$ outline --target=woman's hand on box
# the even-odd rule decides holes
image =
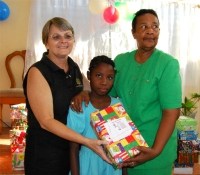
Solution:
[[[158,155],[156,151],[153,149],[149,147],[139,146],[136,149],[138,150],[138,154],[128,160],[124,161],[123,163],[118,166],[118,168],[127,167],[133,167],[143,163],[150,160],[154,158]]]

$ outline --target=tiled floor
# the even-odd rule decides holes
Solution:
[[[3,131],[0,135],[0,175],[24,175],[24,171],[22,170],[13,170],[11,161],[12,161],[10,149],[10,145],[9,132],[9,128],[4,127],[3,130]]]

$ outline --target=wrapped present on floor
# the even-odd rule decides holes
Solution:
[[[179,165],[186,166],[192,166],[195,164],[193,163],[198,163],[199,150],[199,146],[198,139],[196,140],[192,140],[188,141],[184,140],[185,141],[181,140],[178,140],[178,155],[177,162]]]
[[[174,171],[173,173],[176,174],[191,174],[192,175],[193,173],[193,165],[179,164],[176,160],[174,163],[174,169],[173,167]]]
[[[11,127],[13,128],[22,130],[27,129],[27,111],[26,107],[24,103],[20,103],[22,104],[11,105],[10,120],[11,118]]]
[[[138,150],[134,148],[137,146],[142,146],[149,147],[141,134],[125,110],[121,103],[116,104],[108,107],[102,110],[94,112],[91,115],[91,123],[99,138],[103,140],[105,140],[109,142],[109,144],[105,146],[105,149],[109,156],[113,162],[113,165],[117,166],[119,164],[138,154]]]
[[[197,120],[196,120],[193,118],[188,117],[184,116],[180,116],[176,123],[176,126],[178,130],[178,142],[177,159],[175,162],[175,166],[178,167],[184,167],[182,168],[189,167],[193,167],[194,163],[198,163],[199,149],[200,151],[199,147],[197,127]]]
[[[200,151],[199,146],[200,146],[198,140],[198,139],[196,140],[192,140],[188,141],[184,140],[178,140],[178,150],[181,151],[187,152],[190,153],[195,151],[199,152],[197,151]]]
[[[24,152],[16,152],[12,153],[12,166],[14,170],[24,170]]]
[[[197,138],[196,143],[197,141],[197,149],[200,153],[200,138]]]
[[[184,150],[178,152],[178,163],[179,165],[188,166],[192,166],[195,164],[193,163],[198,163],[198,155],[199,155],[198,151],[193,151],[191,152],[183,151]]]
[[[180,131],[184,131],[197,130],[197,120],[196,120],[193,118],[188,117],[184,116],[180,116],[176,123],[176,128]]]
[[[184,140],[188,141],[193,140],[197,140],[198,133],[196,132],[198,131],[192,130],[188,131],[178,131],[178,137],[180,140]]]
[[[26,138],[27,122],[27,111],[26,107],[24,103],[20,104],[14,105],[11,105],[11,111],[10,113],[12,130],[11,128],[10,133],[11,147],[12,161],[12,165],[13,169],[18,170],[23,170],[24,168],[24,154],[26,143]]]
[[[21,170],[24,169],[24,155],[26,143],[25,139],[26,135],[26,131],[24,130],[20,130],[12,129],[14,130],[10,130],[11,144],[12,163],[12,165],[13,169],[17,170]]]

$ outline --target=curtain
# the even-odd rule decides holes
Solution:
[[[119,19],[116,23],[112,24],[107,23],[103,17],[102,13],[98,14],[92,13],[88,6],[91,1],[104,1],[102,0],[36,0],[32,0],[31,5],[29,24],[27,47],[26,62],[25,71],[35,62],[41,59],[42,54],[45,50],[41,40],[41,33],[44,23],[49,19],[56,16],[64,17],[71,23],[75,31],[75,46],[70,56],[77,62],[84,74],[86,73],[90,61],[94,56],[104,54],[112,58],[114,58],[117,54],[135,49],[136,45],[131,33],[131,20]],[[162,50],[172,55],[179,60],[182,80],[183,97],[194,92],[200,93],[200,52],[198,51],[200,38],[200,25],[199,21],[200,17],[200,0],[116,0],[103,0],[109,5],[117,2],[126,4],[133,13],[142,8],[152,8],[157,12],[160,23],[160,36],[157,48]]]

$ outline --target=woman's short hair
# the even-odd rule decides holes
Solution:
[[[70,23],[65,19],[60,17],[55,17],[47,21],[42,30],[42,41],[44,45],[46,45],[48,40],[50,29],[53,24],[54,26],[59,28],[60,29],[64,30],[64,31],[68,30],[72,31],[73,36],[74,34],[74,30]]]
[[[140,16],[144,15],[145,14],[151,14],[155,16],[158,20],[159,21],[157,13],[152,9],[140,9],[140,10],[136,12],[132,21],[132,30],[135,31],[136,29],[137,18]]]

